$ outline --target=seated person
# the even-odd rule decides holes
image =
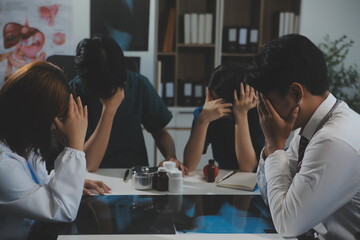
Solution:
[[[257,173],[259,187],[264,199],[268,203],[276,230],[283,236],[290,237],[301,235],[300,239],[315,239],[314,231],[319,239],[341,239],[354,240],[360,238],[360,138],[357,134],[360,130],[360,115],[352,110],[346,103],[339,100],[330,93],[325,59],[323,53],[306,37],[295,34],[280,37],[266,44],[250,66],[246,81],[261,93],[258,100],[258,109],[260,121],[265,137],[265,146],[262,152]],[[292,129],[298,129],[288,149],[284,151],[285,143]]]
[[[103,36],[96,36],[89,39],[82,40],[77,46],[75,62],[79,75],[70,82],[70,86],[81,98],[88,107],[89,111],[89,121],[84,150],[87,158],[87,170],[96,171],[99,167],[106,168],[129,168],[135,166],[149,166],[148,159],[142,130],[142,126],[151,133],[157,146],[167,161],[174,161],[185,172],[186,170],[180,162],[176,159],[174,142],[171,136],[165,129],[172,117],[170,112],[146,76],[125,69],[124,55],[118,44],[111,38]]]
[[[191,135],[186,145],[184,152],[184,165],[191,171],[195,169],[201,158],[202,153],[206,153],[207,146],[211,144],[214,158],[221,169],[238,169],[245,172],[251,172],[255,170],[258,162],[257,157],[264,143],[264,138],[259,124],[257,110],[253,109],[256,105],[256,98],[254,90],[247,85],[243,84],[243,69],[238,64],[232,63],[226,63],[215,68],[206,84],[207,87],[205,104],[194,111],[194,120]]]
[[[21,68],[10,76],[0,91],[0,112],[3,113],[0,119],[0,231],[3,238],[4,230],[12,220],[26,218],[45,220],[70,222],[75,219],[83,192],[86,169],[86,162],[83,150],[84,140],[87,127],[87,108],[83,107],[79,97],[75,101],[70,93],[64,74],[58,67],[43,61],[37,61]],[[60,149],[59,154],[53,157],[51,144],[52,130],[57,130],[63,137],[67,144]],[[108,186],[88,180],[85,186],[96,189],[104,188],[108,192]],[[48,175],[45,164],[55,160],[55,169]],[[92,189],[86,189],[85,193]]]

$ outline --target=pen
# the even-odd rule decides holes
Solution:
[[[127,169],[124,176],[123,181],[126,182],[129,180],[128,178],[130,171],[130,169]]]
[[[230,172],[217,181],[216,183],[219,183],[224,180],[231,176],[231,175],[235,173],[234,171],[230,171]]]

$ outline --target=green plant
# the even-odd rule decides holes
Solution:
[[[353,109],[358,112],[360,112],[360,81],[359,74],[357,70],[357,64],[352,64],[345,67],[344,61],[348,53],[354,42],[344,35],[338,39],[334,40],[330,39],[329,35],[324,36],[324,42],[319,44],[319,48],[323,51],[327,65],[328,74],[328,78],[330,83],[330,91],[338,98],[343,100]]]

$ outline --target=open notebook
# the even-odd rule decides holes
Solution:
[[[225,179],[221,181],[221,180],[216,183],[217,186],[221,187],[232,188],[237,189],[250,191],[254,191],[257,183],[256,178],[256,173],[242,172],[235,172]]]

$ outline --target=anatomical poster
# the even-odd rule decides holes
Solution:
[[[72,0],[0,0],[0,85],[1,87],[6,79],[19,68],[31,62],[38,60],[43,60],[52,55],[68,55],[72,54],[72,28],[73,22],[72,15],[73,13]]]

